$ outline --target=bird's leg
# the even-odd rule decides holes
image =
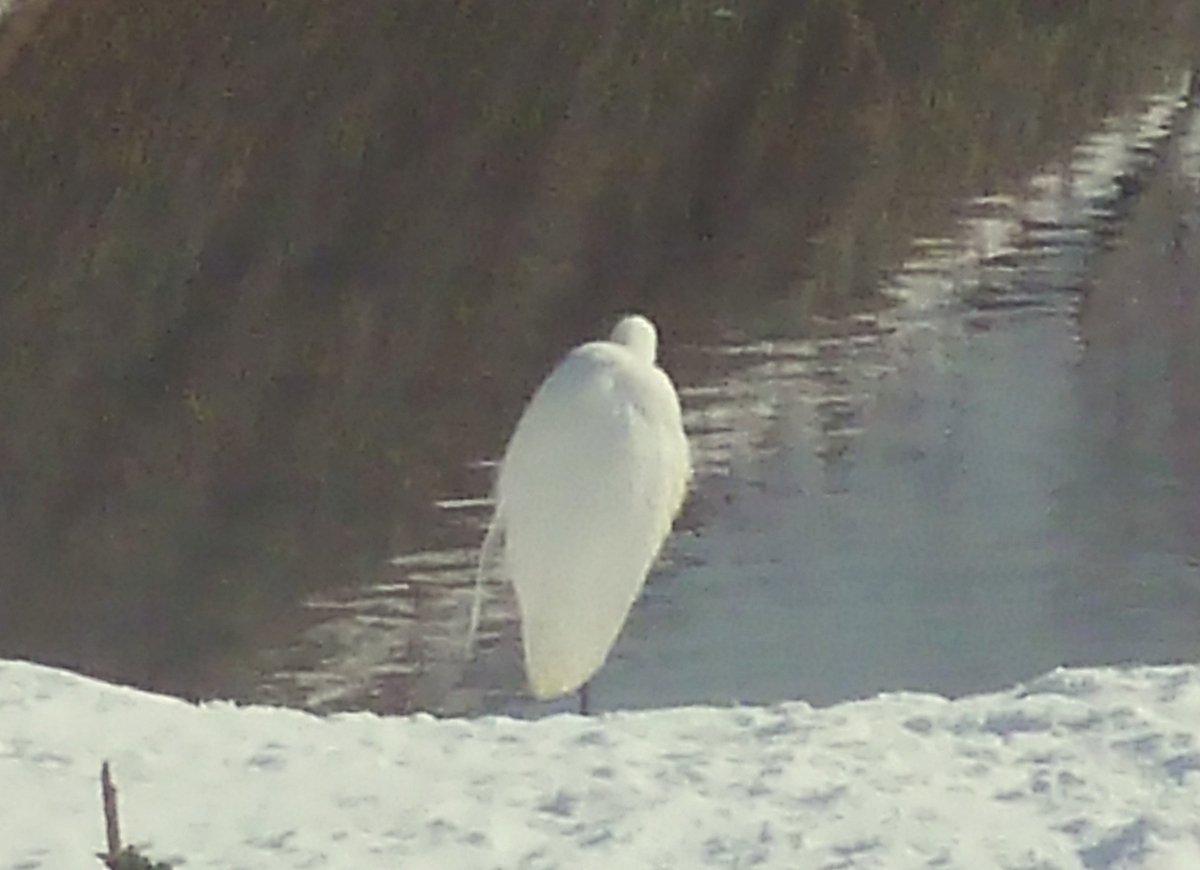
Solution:
[[[589,682],[585,682],[578,690],[579,702],[579,713],[584,716],[589,715]]]

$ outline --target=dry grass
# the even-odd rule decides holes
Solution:
[[[452,491],[464,457],[494,452],[511,406],[547,360],[547,325],[578,338],[617,308],[642,307],[672,328],[697,333],[715,323],[752,322],[762,311],[837,313],[870,303],[878,268],[951,191],[991,188],[1050,154],[1131,88],[1177,60],[1169,36],[1187,2],[1104,0],[1075,4],[861,0],[752,0],[733,6],[698,0],[177,0],[60,0],[0,71],[0,559],[0,637],[7,651],[58,648],[68,660],[109,661],[146,683],[245,635],[269,607],[307,587],[362,576],[388,548],[424,539],[430,493]]]

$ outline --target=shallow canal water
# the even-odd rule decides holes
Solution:
[[[661,362],[679,387],[697,472],[687,504],[591,696],[598,709],[802,698],[820,705],[905,688],[957,694],[1010,685],[1059,664],[1197,659],[1200,426],[1198,248],[1200,9],[1193,0],[1097,0],[1086,5],[1030,3],[665,2],[401,4],[354,0],[352,14],[321,4],[251,4],[232,17],[203,3],[146,17],[115,0],[80,5],[29,0],[0,21],[0,200],[0,411],[0,657],[29,659],[160,692],[332,709],[536,716],[573,706],[527,701],[512,592],[489,582],[478,654],[467,658],[464,638],[495,460],[535,386],[572,345],[607,333],[618,314],[638,309],[659,324]]]
[[[681,392],[698,472],[691,500],[591,695],[597,709],[804,699],[819,705],[900,689],[957,695],[1010,685],[1061,664],[1180,661],[1200,658],[1200,331],[1200,114],[1186,79],[1108,121],[1061,162],[1032,175],[1010,193],[962,202],[950,233],[914,241],[912,254],[885,281],[891,307],[824,324],[826,335],[669,347],[666,356]],[[469,547],[399,557],[395,582],[310,603],[317,622],[298,644],[277,653],[277,667],[261,688],[263,695],[324,709],[363,705],[384,709],[493,710],[532,716],[569,706],[522,701],[519,642],[511,596],[501,585],[490,586],[481,652],[471,663],[460,653],[475,550]],[[449,494],[440,504],[446,523],[477,539],[488,514],[488,463],[475,463],[476,492]]]

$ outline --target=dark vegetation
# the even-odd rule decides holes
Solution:
[[[1193,0],[745,0],[736,4],[666,0],[56,0],[17,49],[0,55],[0,655],[26,654],[167,689],[264,628],[266,614],[311,587],[367,577],[387,552],[415,545],[427,531],[429,493],[448,491],[465,458],[497,452],[513,406],[555,354],[621,309],[644,309],[673,334],[700,337],[714,328],[769,329],[870,306],[877,275],[911,233],[940,219],[934,204],[962,189],[986,193],[1051,156],[1124,95],[1183,65],[1194,22]]]
[[[142,855],[136,847],[128,846],[122,848],[117,797],[117,792],[111,776],[109,764],[106,760],[102,765],[101,780],[102,805],[104,813],[107,845],[107,851],[96,854],[109,870],[173,870],[168,862],[155,862]]]

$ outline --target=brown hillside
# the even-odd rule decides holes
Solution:
[[[898,236],[944,190],[1001,185],[1013,167],[1039,159],[1180,51],[1160,49],[1193,6],[1183,0],[1063,3],[750,0],[734,5],[686,0],[60,0],[17,39],[12,21],[0,92],[0,509],[0,652],[48,650],[99,667],[117,660],[115,638],[141,637],[141,653],[121,665],[144,680],[223,639],[235,640],[273,602],[311,586],[363,576],[387,550],[420,540],[430,500],[467,457],[495,453],[518,398],[555,353],[547,326],[579,338],[616,310],[638,306],[684,334],[739,320],[752,301],[788,299],[797,313],[849,311],[869,297],[882,250],[865,239],[885,221]],[[852,267],[840,281],[815,281],[804,240],[822,230],[870,172],[872,197],[844,231]],[[936,129],[935,149],[909,131]]]

